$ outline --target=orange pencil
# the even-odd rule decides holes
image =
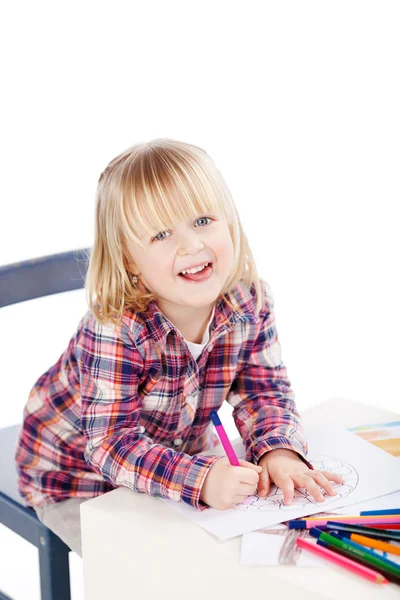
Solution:
[[[327,522],[336,519],[341,523],[346,524],[353,524],[369,526],[371,524],[386,524],[387,528],[390,529],[392,524],[400,524],[400,517],[386,516],[367,517],[353,516],[339,516],[341,518],[329,516],[315,518],[311,516],[309,517],[301,518],[288,521],[288,525],[289,529],[309,529],[312,527],[321,527],[327,524]]]
[[[349,539],[362,545],[372,548],[378,549],[388,553],[394,554],[400,556],[400,547],[393,544],[361,535],[352,533],[349,537]]]
[[[383,575],[376,571],[360,564],[354,561],[324,547],[302,538],[296,538],[296,544],[300,547],[316,554],[340,566],[373,582],[381,584],[388,583],[388,580]]]
[[[385,524],[389,523],[396,524],[400,524],[400,516],[396,515],[383,515],[371,516],[349,515],[330,515],[329,518],[327,516],[317,517],[311,516],[301,517],[297,520],[307,520],[324,521],[329,520],[333,521],[348,522],[352,520],[362,523],[364,522],[367,523],[369,522],[379,524]]]

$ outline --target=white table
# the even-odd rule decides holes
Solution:
[[[226,600],[241,600],[259,598],[273,598],[275,593],[284,598],[306,599],[362,597],[363,600],[400,598],[400,588],[393,584],[382,586],[368,582],[336,566],[318,567],[265,567],[240,565],[240,537],[221,542],[157,498],[134,492],[125,488],[120,488],[82,504],[81,510],[85,600],[133,599],[192,600],[205,600],[219,598]],[[329,422],[350,427],[364,423],[398,419],[399,415],[341,398],[334,398],[302,413],[303,422],[306,426]]]

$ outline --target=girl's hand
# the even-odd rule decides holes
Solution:
[[[223,457],[214,463],[207,474],[202,487],[199,499],[213,508],[222,510],[231,508],[244,500],[249,495],[253,495],[256,491],[259,480],[259,475],[263,468],[253,464],[244,460],[239,460],[240,466],[232,466],[227,458]]]
[[[311,470],[294,451],[286,449],[277,449],[269,451],[263,455],[258,464],[263,467],[259,480],[258,493],[259,497],[264,497],[268,495],[271,481],[283,490],[284,498],[284,505],[292,504],[292,500],[294,495],[294,488],[305,488],[319,502],[323,501],[324,497],[320,489],[322,488],[331,496],[337,495],[333,486],[328,480],[343,484],[344,480],[340,475],[326,471]]]

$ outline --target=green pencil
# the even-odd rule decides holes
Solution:
[[[324,541],[318,539],[316,544],[327,548],[332,551],[340,555],[348,558],[364,566],[371,568],[371,563],[367,560],[360,557],[346,550],[340,548]],[[374,570],[382,575],[387,579],[392,582],[400,585],[400,575],[395,575],[382,566],[378,567],[374,567]]]
[[[375,566],[377,568],[381,567],[395,575],[400,576],[400,566],[393,562],[382,558],[379,556],[373,556],[372,553],[354,542],[349,543],[343,540],[328,534],[316,528],[311,528],[309,533],[313,536],[332,545],[347,551],[353,554],[353,556],[357,556],[362,558],[370,563],[371,567]]]

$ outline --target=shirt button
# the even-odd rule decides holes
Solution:
[[[173,440],[173,444],[176,446],[178,446],[182,445],[183,441],[181,438],[177,438]]]
[[[208,352],[211,352],[214,346],[215,345],[211,344],[208,346]]]
[[[144,426],[140,426],[139,428],[139,432],[142,434],[146,431]]]

